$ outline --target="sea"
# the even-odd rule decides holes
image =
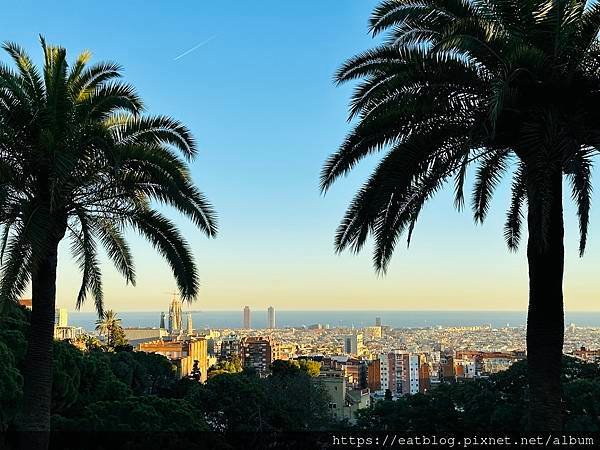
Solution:
[[[382,325],[394,328],[416,328],[489,325],[494,328],[509,327],[523,327],[526,323],[526,311],[520,311],[379,311],[348,310],[342,311],[306,311],[276,310],[276,327],[281,328],[293,327],[298,328],[319,324],[331,327],[358,328],[374,325],[377,317],[381,318]],[[206,329],[241,328],[243,323],[243,313],[241,309],[237,311],[191,311],[194,329]],[[124,311],[117,313],[124,327],[159,327],[161,311]],[[572,324],[581,327],[600,327],[600,312],[586,312],[578,311],[565,313],[565,325]],[[69,313],[69,325],[83,328],[87,330],[94,330],[97,317],[96,313],[74,311]],[[251,316],[251,329],[267,328],[267,310],[253,310]],[[184,309],[184,324],[187,317]]]

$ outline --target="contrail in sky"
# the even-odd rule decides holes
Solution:
[[[201,42],[174,58],[174,61],[178,60],[183,57],[203,46],[217,37],[217,35],[214,35]]]

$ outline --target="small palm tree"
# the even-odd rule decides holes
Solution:
[[[196,146],[190,130],[169,116],[142,116],[143,104],[133,87],[120,81],[121,67],[113,63],[88,64],[91,55],[85,51],[69,67],[65,48],[49,45],[41,38],[44,60],[41,70],[35,67],[30,58],[18,45],[8,43],[3,46],[16,65],[16,70],[0,65],[0,223],[4,226],[0,237],[2,264],[0,301],[15,301],[31,282],[32,292],[31,330],[24,369],[24,409],[19,423],[23,430],[48,430],[50,425],[50,402],[52,379],[52,346],[56,285],[58,245],[66,235],[70,241],[70,249],[82,272],[82,282],[76,304],[78,308],[89,296],[93,298],[99,316],[103,317],[103,290],[97,250],[101,244],[127,282],[135,284],[135,271],[130,249],[124,237],[125,228],[131,228],[149,240],[170,265],[182,296],[186,300],[194,299],[198,291],[198,275],[190,248],[173,222],[153,208],[157,204],[169,205],[190,218],[199,229],[209,236],[216,235],[215,215],[209,203],[193,184],[186,162],[196,155]],[[45,438],[29,447],[48,445]],[[33,439],[46,433],[27,433]]]
[[[383,273],[402,234],[406,235],[408,244],[424,204],[450,181],[454,186],[456,208],[463,209],[467,169],[476,166],[472,205],[475,222],[484,222],[492,194],[506,172],[512,173],[512,199],[508,208],[504,233],[508,247],[514,251],[520,243],[524,221],[528,230],[529,296],[527,343],[529,375],[530,427],[536,431],[561,429],[560,370],[564,329],[562,280],[564,263],[563,178],[568,179],[577,209],[581,239],[578,252],[584,255],[590,206],[592,159],[600,147],[600,40],[600,7],[596,1],[574,0],[385,0],[374,11],[369,24],[373,35],[386,34],[383,43],[348,60],[335,75],[338,83],[360,80],[350,103],[350,119],[358,121],[337,152],[328,159],[322,171],[321,186],[324,191],[370,153],[386,150],[385,156],[352,201],[338,229],[335,240],[337,250],[360,251],[369,235],[374,236],[374,267]]]
[[[117,315],[113,310],[108,310],[103,313],[100,319],[96,320],[96,330],[100,336],[106,337],[106,343],[109,347],[113,345],[112,338],[112,331],[117,327],[121,327],[121,319],[117,317]]]

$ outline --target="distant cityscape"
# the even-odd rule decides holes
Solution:
[[[125,337],[134,350],[160,354],[168,358],[176,368],[178,377],[189,377],[194,370],[199,370],[201,382],[206,381],[212,368],[223,362],[238,359],[243,368],[254,370],[262,377],[268,376],[273,362],[277,360],[312,360],[319,363],[321,370],[318,379],[326,388],[332,400],[330,404],[331,414],[338,418],[352,419],[356,410],[369,406],[371,402],[387,397],[395,398],[429,391],[442,383],[466,382],[505,370],[517,361],[526,358],[525,343],[526,330],[524,326],[512,326],[494,327],[489,324],[465,326],[393,327],[386,324],[386,315],[372,317],[372,325],[356,327],[338,326],[316,323],[300,327],[277,327],[275,307],[271,306],[266,311],[266,328],[253,328],[253,311],[246,305],[240,313],[240,328],[223,328],[217,329],[195,328],[191,312],[184,312],[182,302],[174,295],[168,305],[168,309],[156,317],[156,327],[124,327]],[[579,326],[570,323],[565,330],[564,353],[585,361],[600,363],[600,327]],[[55,316],[55,339],[69,340],[76,345],[86,335],[96,335],[94,331],[69,325],[67,309],[57,308]],[[21,303],[30,307],[26,299]]]

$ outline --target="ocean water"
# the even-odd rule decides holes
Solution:
[[[465,326],[490,325],[495,328],[507,326],[516,327],[524,326],[526,322],[526,311],[520,311],[280,311],[276,311],[276,326],[280,328],[309,326],[318,323],[332,327],[360,327],[374,325],[376,317],[380,317],[383,324],[394,328],[414,328],[438,326]],[[192,316],[194,328],[241,328],[243,323],[243,313],[241,309],[237,311],[192,311]],[[160,311],[134,312],[117,312],[124,327],[158,327],[160,322]],[[579,326],[600,327],[600,312],[566,312],[565,324],[573,323]],[[94,330],[97,317],[94,312],[69,312],[69,325],[82,327],[87,330]],[[256,329],[267,328],[267,310],[256,310],[251,313],[251,327]]]

